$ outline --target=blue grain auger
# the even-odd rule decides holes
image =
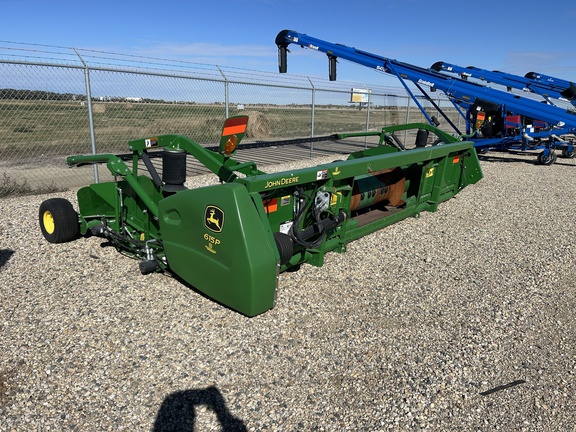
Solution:
[[[444,73],[434,68],[424,68],[381,56],[344,45],[332,43],[290,30],[283,30],[277,36],[275,41],[278,48],[279,71],[284,74],[287,70],[287,56],[289,44],[293,44],[327,54],[329,62],[329,80],[336,80],[336,71],[337,59],[344,59],[397,77],[428,122],[433,125],[439,125],[438,120],[433,116],[429,116],[413,91],[414,85],[454,130],[457,135],[473,140],[478,151],[492,150],[519,151],[539,149],[538,162],[550,166],[556,159],[556,150],[561,150],[564,157],[571,157],[575,156],[572,134],[576,133],[576,112],[552,104],[494,88]],[[465,132],[460,131],[428,93],[437,91],[442,91],[465,120]]]
[[[458,75],[462,79],[474,78],[481,82],[496,84],[506,87],[506,91],[510,92],[514,89],[540,96],[544,100],[550,104],[558,106],[563,106],[570,104],[576,107],[576,86],[572,82],[535,72],[529,72],[524,76],[520,76],[500,71],[491,71],[472,66],[464,67],[440,61],[433,64],[430,69],[445,73]]]

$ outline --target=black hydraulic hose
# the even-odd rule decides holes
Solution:
[[[305,238],[301,235],[303,231],[299,231],[299,227],[302,216],[304,215],[310,204],[313,200],[306,197],[306,202],[302,205],[293,221],[291,236],[296,243],[303,247],[313,249],[318,247],[324,239],[324,235],[323,228],[317,224],[311,226],[305,229],[318,230],[312,234],[314,235]],[[297,188],[298,196],[307,196],[302,188]],[[306,240],[317,234],[321,236],[313,242],[309,242]],[[316,221],[318,221],[318,215],[314,214]]]
[[[348,217],[348,213],[341,211],[335,216],[331,215],[323,219],[320,218],[320,214],[317,214],[313,207],[312,210],[316,223],[301,230],[298,229],[302,217],[310,204],[314,200],[308,199],[304,205],[300,209],[293,222],[291,234],[292,239],[298,244],[308,249],[314,249],[319,247],[324,240],[328,229],[335,227],[343,223]],[[302,189],[297,190],[299,196],[303,195],[306,196]],[[316,240],[310,241],[309,240],[317,236]]]
[[[300,237],[305,240],[307,240],[319,234],[324,233],[329,229],[337,226],[346,221],[347,215],[344,211],[340,211],[338,215],[334,216],[330,216],[326,218],[321,220],[316,224],[311,226],[304,229],[300,232]]]

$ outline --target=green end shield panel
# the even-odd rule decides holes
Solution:
[[[264,312],[273,307],[277,282],[278,254],[273,238],[266,224],[261,218],[245,187],[238,184],[230,183],[179,192],[159,202],[160,227],[168,265],[173,271],[194,287],[219,302],[248,316],[253,316]]]

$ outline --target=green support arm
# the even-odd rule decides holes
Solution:
[[[111,154],[100,154],[96,155],[87,155],[71,156],[66,159],[68,165],[76,165],[76,166],[93,163],[106,163],[108,168],[112,175],[124,177],[136,193],[142,200],[155,217],[159,216],[157,204],[153,200],[145,191],[122,159],[115,155]]]
[[[246,175],[255,175],[263,173],[257,169],[255,162],[245,163],[242,164],[233,159],[207,149],[190,139],[180,135],[161,135],[151,138],[134,140],[129,142],[130,149],[133,151],[141,151],[155,147],[162,147],[177,150],[183,150],[191,155],[208,169],[219,177],[222,182],[230,182],[237,178],[234,170]]]

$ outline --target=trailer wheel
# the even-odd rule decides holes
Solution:
[[[74,240],[79,237],[79,227],[78,216],[72,205],[68,200],[61,198],[52,198],[41,203],[39,210],[39,222],[42,233],[46,239],[51,243],[62,243]]]
[[[565,158],[574,158],[576,155],[576,150],[572,149],[574,150],[563,149],[565,150],[562,150],[562,156]]]
[[[557,157],[556,153],[552,151],[550,151],[546,156],[544,151],[538,155],[538,161],[540,164],[547,165],[551,165],[556,161]]]

